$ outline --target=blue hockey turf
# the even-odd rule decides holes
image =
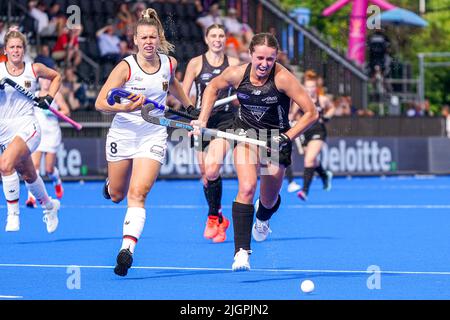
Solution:
[[[102,182],[66,183],[58,230],[50,236],[46,231],[41,209],[28,209],[21,205],[21,230],[16,233],[4,233],[6,214],[4,195],[0,194],[0,208],[3,215],[0,233],[0,299],[206,299],[242,300],[251,299],[450,299],[450,177],[371,177],[367,178],[335,178],[331,192],[323,192],[320,180],[315,179],[307,203],[301,202],[294,193],[287,193],[285,184],[282,193],[282,205],[270,222],[272,232],[267,241],[260,243],[252,242],[251,271],[238,273],[230,271],[233,258],[233,227],[229,228],[227,242],[216,244],[202,238],[207,209],[200,181],[158,181],[148,197],[146,226],[136,249],[133,267],[126,278],[117,277],[113,272],[116,256],[120,247],[126,203],[116,205],[101,196]],[[231,219],[231,203],[237,191],[237,180],[224,180],[223,206],[225,215]],[[315,284],[315,291],[309,295],[299,289],[304,279],[311,279]],[[21,201],[23,205],[26,195],[22,184]]]

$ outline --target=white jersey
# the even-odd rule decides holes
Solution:
[[[56,153],[58,148],[61,143],[61,139],[62,135],[58,119],[49,109],[45,110],[38,107],[34,107],[35,116],[38,121],[39,125],[41,129],[41,141],[39,145],[36,150],[37,151],[48,153]],[[59,111],[59,107],[56,103],[54,99],[51,106],[51,107]],[[39,97],[39,90],[34,94]]]
[[[33,115],[33,102],[28,98],[9,85],[5,84],[4,90],[0,90],[0,121],[6,119],[13,119],[25,116]],[[32,66],[32,63],[25,63],[25,67],[23,73],[18,76],[12,76],[8,71],[6,67],[6,62],[0,64],[0,79],[6,77],[11,79],[31,92],[35,92],[37,83],[37,78]]]
[[[141,94],[152,100],[165,105],[167,97],[169,85],[171,77],[171,65],[169,57],[163,54],[158,54],[160,61],[160,68],[155,72],[150,74],[141,69],[136,59],[136,55],[130,55],[123,60],[129,64],[130,72],[127,82],[123,85],[123,89],[136,94]],[[137,135],[160,134],[167,132],[165,127],[149,123],[142,119],[140,110],[127,113],[122,112],[115,115],[111,127],[117,132],[119,129],[123,134],[135,136]],[[163,110],[154,109],[150,114],[154,116],[163,116]],[[130,103],[125,98],[120,103]]]

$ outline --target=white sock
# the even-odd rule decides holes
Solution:
[[[29,200],[31,198],[35,200],[35,198],[29,189],[28,190],[28,196]],[[40,176],[40,171],[38,168],[36,171],[37,176]],[[27,185],[26,181],[25,184]]]
[[[53,185],[57,185],[61,184],[61,181],[59,171],[55,165],[53,173],[48,175],[48,176],[52,181],[55,184]]]
[[[135,246],[141,235],[145,224],[146,216],[146,210],[143,208],[134,207],[130,207],[127,211],[124,221],[123,230],[123,240],[121,249],[129,249],[131,253],[134,253]]]
[[[46,190],[45,185],[41,177],[38,174],[36,181],[30,184],[26,182],[25,183],[26,186],[31,193],[37,200],[41,205],[44,209],[50,210],[53,208],[53,204],[50,199]]]
[[[2,180],[3,190],[7,204],[8,214],[19,214],[19,205],[20,185],[20,181],[17,172],[16,172],[11,175],[7,176],[2,176]]]

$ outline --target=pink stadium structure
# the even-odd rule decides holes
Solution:
[[[356,61],[358,64],[363,65],[365,61],[365,46],[366,32],[367,10],[369,1],[384,10],[389,10],[395,8],[395,6],[383,0],[339,0],[324,10],[322,13],[325,16],[329,16],[350,2],[353,2],[352,11],[350,18],[350,24],[348,48],[347,57],[352,60]]]

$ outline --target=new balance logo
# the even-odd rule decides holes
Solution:
[[[130,221],[126,221],[125,220],[124,225],[129,225],[130,223]]]

